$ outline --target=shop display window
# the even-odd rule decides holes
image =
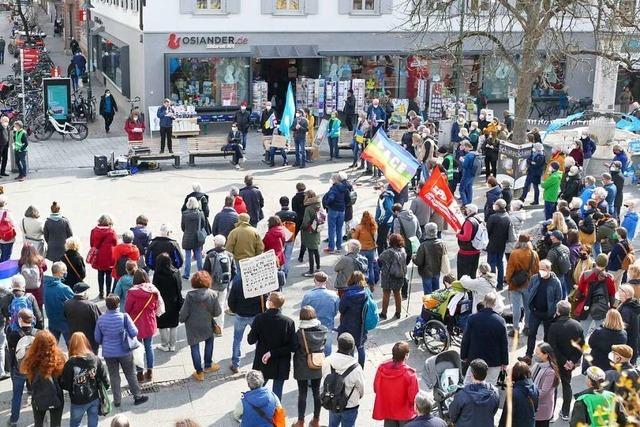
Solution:
[[[220,57],[203,56],[199,57],[171,57],[168,62],[169,88],[169,95],[175,102],[194,106],[200,109],[226,108],[233,109],[238,108],[241,103],[249,100],[249,59],[242,57]]]
[[[100,38],[100,59],[99,68],[118,88],[122,88],[122,71],[120,65],[120,60],[121,56],[120,48],[107,38]]]
[[[443,95],[455,94],[457,83],[455,60],[452,58],[433,58],[425,56],[416,55],[412,55],[403,60],[401,77],[400,82],[400,98],[415,98],[418,94],[418,85],[421,80],[425,80],[436,79],[442,83],[442,89],[445,93]],[[463,86],[464,95],[476,96],[478,89],[478,83],[480,75],[480,58],[475,56],[473,57],[465,57],[462,64]]]
[[[391,55],[379,55],[375,56],[330,56],[322,59],[322,76],[330,80],[338,81],[358,79],[364,79],[366,83],[366,88],[367,96],[372,97],[378,97],[386,94],[394,98],[398,96],[398,79],[399,57]]]

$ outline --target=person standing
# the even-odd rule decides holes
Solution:
[[[365,257],[360,254],[361,247],[360,242],[354,239],[350,239],[346,245],[346,254],[340,257],[340,258],[333,268],[336,273],[336,278],[334,283],[334,287],[340,297],[348,286],[348,282],[354,272],[357,271],[367,274],[368,263]]]
[[[351,204],[350,193],[354,189],[348,182],[345,172],[335,173],[331,178],[332,184],[330,189],[323,198],[322,203],[327,209],[328,239],[328,247],[323,251],[329,253],[342,252],[343,229],[347,205]]]
[[[138,109],[134,109],[129,116],[125,122],[124,129],[127,134],[128,141],[129,143],[136,142],[142,142],[144,137],[145,126],[144,119],[140,117],[140,113]]]
[[[66,285],[72,288],[77,283],[84,281],[86,274],[86,268],[84,260],[80,252],[80,243],[78,239],[70,236],[65,243],[65,252],[61,259],[61,260],[67,267],[67,275],[64,281]]]
[[[155,262],[158,255],[162,253],[168,253],[171,259],[173,267],[180,269],[184,263],[183,255],[180,247],[176,240],[172,239],[173,232],[172,227],[168,224],[162,224],[160,228],[159,236],[154,237],[150,242],[146,252],[145,265],[153,271],[155,268]]]
[[[620,218],[624,195],[623,194],[624,184],[625,178],[621,170],[621,164],[619,161],[615,161],[611,164],[609,172],[612,178],[613,183],[615,187],[615,196],[613,204],[614,209],[613,211],[616,218]]]
[[[577,304],[574,309],[573,314],[575,319],[580,319],[585,335],[589,335],[592,321],[595,327],[599,327],[603,322],[607,314],[608,310],[614,307],[616,290],[615,283],[613,276],[605,271],[608,261],[608,256],[605,254],[599,254],[595,259],[595,264],[592,269],[584,272],[579,279],[577,293]]]
[[[279,217],[275,216],[268,217],[267,223],[268,229],[263,238],[264,252],[271,250],[273,250],[275,255],[278,268],[281,268],[285,262],[285,254],[284,254],[287,237],[285,233],[285,229],[282,225],[282,222]]]
[[[295,154],[296,160],[294,166],[305,168],[307,160],[306,157],[306,135],[309,128],[309,123],[304,114],[304,110],[298,109],[295,114],[295,118],[291,128],[293,132],[295,148]]]
[[[385,108],[382,107],[378,98],[373,98],[372,103],[367,110],[367,119],[370,124],[370,135],[372,139],[377,132],[385,123],[387,119]]]
[[[448,425],[442,418],[432,415],[434,409],[436,404],[431,396],[425,391],[419,391],[416,395],[414,404],[417,415],[414,419],[405,424],[404,427],[447,427]]]
[[[347,98],[345,100],[344,109],[343,111],[345,116],[345,120],[348,131],[353,131],[353,125],[356,118],[356,102],[353,91],[350,89],[348,92]]]
[[[365,352],[364,345],[367,339],[367,331],[364,326],[364,317],[363,315],[368,295],[367,291],[365,291],[366,281],[364,274],[360,272],[354,272],[348,282],[349,285],[340,300],[339,306],[340,318],[340,324],[337,329],[338,335],[347,332],[353,337],[358,354],[358,361],[360,366],[364,367],[365,361]]]
[[[5,52],[6,42],[3,36],[0,36],[0,64],[4,64],[4,58]]]
[[[583,153],[583,170],[586,175],[588,165],[596,149],[596,145],[595,143],[589,134],[585,129],[580,137],[582,145]]]
[[[278,409],[282,409],[280,401],[274,393],[269,390],[264,386],[265,381],[261,372],[256,370],[251,370],[246,374],[246,379],[249,391],[242,393],[241,401],[242,409],[242,416],[239,427],[254,427],[258,426],[265,427],[270,427],[274,425],[272,421],[275,414]]]
[[[527,172],[523,192],[520,198],[521,201],[524,202],[531,186],[533,186],[534,195],[534,199],[531,205],[537,205],[539,202],[539,187],[546,162],[544,151],[544,146],[540,143],[534,143],[533,146],[532,152],[527,159]]]
[[[302,233],[302,227],[301,227],[305,211],[305,206],[304,204],[306,187],[303,182],[298,182],[296,185],[296,192],[291,199],[291,208],[296,215],[296,227],[297,233]],[[301,263],[303,262],[303,257],[306,250],[302,241],[301,241],[299,253],[298,258],[298,262]]]
[[[284,262],[282,269],[286,277],[289,275],[291,258],[297,235],[299,231],[298,222],[298,218],[296,212],[290,209],[289,204],[289,198],[283,195],[279,200],[281,210],[274,215],[281,220],[283,226],[286,230],[285,234],[289,236],[284,245]]]
[[[190,197],[186,204],[186,210],[182,213],[181,228],[183,232],[182,245],[185,254],[184,271],[182,277],[188,280],[190,277],[192,258],[192,254],[195,257],[197,270],[201,270],[203,265],[202,256],[202,249],[206,239],[207,234],[206,230],[207,226],[207,221],[204,214],[200,208],[200,204],[195,197]]]
[[[548,427],[554,416],[557,390],[560,381],[557,362],[553,349],[547,342],[541,342],[536,347],[533,357],[536,363],[532,373],[532,380],[539,392],[539,397],[535,415],[536,426],[541,427]]]
[[[100,100],[99,109],[99,114],[104,117],[105,125],[105,132],[109,134],[112,121],[113,123],[114,116],[118,109],[115,99],[112,96],[109,90],[107,89],[102,96]]]
[[[545,220],[550,220],[554,211],[555,213],[557,203],[560,193],[560,185],[562,178],[562,174],[559,170],[561,165],[556,161],[552,161],[549,165],[548,171],[549,175],[540,183],[543,190]]]
[[[513,337],[516,333],[520,333],[520,323],[522,310],[524,313],[524,335],[528,335],[529,318],[530,316],[527,302],[529,281],[531,277],[538,272],[539,260],[538,254],[533,248],[528,234],[521,234],[515,247],[508,259],[505,275],[505,282],[507,283],[512,306],[513,320],[513,329],[509,332],[509,336]]]
[[[481,359],[475,359],[470,362],[467,375],[470,379],[463,388],[456,393],[452,402],[449,407],[449,416],[452,423],[457,427],[485,427],[494,425],[494,418],[499,406],[499,400],[498,393],[492,384],[496,383],[487,375],[490,368],[485,361]]]
[[[498,427],[506,427],[507,414],[511,413],[511,427],[535,427],[537,424],[535,420],[535,416],[536,408],[539,403],[539,390],[531,379],[531,371],[528,365],[522,362],[516,362],[512,368],[510,376],[507,380],[513,383],[511,398],[506,397],[501,417]]]
[[[233,279],[239,270],[236,266],[233,255],[229,251],[225,250],[226,238],[222,235],[215,235],[213,239],[214,244],[214,248],[208,251],[206,255],[203,270],[210,273],[212,280],[211,289],[217,293],[217,297],[223,310],[228,309],[227,304],[227,296]],[[224,328],[224,315],[220,314],[213,319],[215,323],[213,328],[216,336],[222,336],[222,331]]]
[[[460,146],[463,156],[459,159],[459,163],[461,171],[461,178],[459,186],[460,199],[463,206],[466,206],[472,203],[473,199],[473,182],[477,174],[475,161],[478,154],[473,152],[471,143],[467,142],[463,142]]]
[[[446,246],[441,239],[437,238],[437,225],[434,223],[427,223],[424,228],[425,238],[420,245],[415,256],[414,255],[413,261],[416,266],[421,277],[423,286],[423,291],[424,295],[428,295],[438,290],[440,275],[444,275],[449,273],[449,261]]]
[[[620,105],[620,112],[623,114],[629,114],[629,105],[634,101],[633,96],[629,87],[630,86],[625,86],[619,96],[618,101]]]
[[[8,160],[9,147],[12,145],[11,134],[11,130],[9,126],[9,120],[8,116],[3,116],[0,119],[0,176],[6,177],[10,175],[6,173],[6,168]],[[3,63],[1,60],[0,64]]]
[[[417,372],[406,363],[409,355],[409,344],[403,340],[395,343],[392,349],[392,360],[381,364],[377,369],[373,385],[375,396],[373,415],[373,420],[384,420],[384,426],[399,426],[412,419],[416,416],[414,401],[419,390]]]
[[[321,209],[320,201],[313,190],[307,190],[305,193],[304,203],[305,209],[302,219],[301,228],[302,232],[301,243],[309,252],[309,270],[303,275],[306,277],[312,277],[315,272],[320,270],[320,258],[319,249],[321,242],[320,233],[318,229],[317,216]]]
[[[608,370],[611,365],[610,363],[609,356],[613,345],[619,345],[626,344],[627,340],[627,334],[623,320],[618,310],[613,308],[608,311],[602,326],[598,327],[588,338],[588,344],[591,349],[591,360],[583,359],[583,372],[587,365],[596,366],[604,370]]]
[[[43,257],[45,256],[46,244],[44,237],[44,222],[40,215],[39,211],[35,206],[31,205],[26,210],[23,218],[21,222],[21,230],[23,233],[24,245],[29,244],[35,248],[37,254]]]
[[[217,293],[211,290],[211,276],[205,271],[198,271],[191,278],[192,290],[188,292],[184,304],[180,310],[179,315],[180,322],[185,323],[185,329],[187,336],[187,341],[191,349],[192,360],[195,371],[192,375],[197,381],[203,381],[205,372],[217,372],[220,368],[219,364],[213,363],[214,333],[211,326],[214,318],[222,313]],[[199,343],[204,341],[204,367],[203,369]]]
[[[627,335],[627,345],[632,349],[633,353],[632,357],[630,359],[632,364],[635,365],[638,355],[639,348],[640,320],[640,303],[634,295],[634,289],[632,285],[624,284],[618,289],[618,297],[620,301],[618,308],[624,322]]]
[[[264,209],[264,199],[259,187],[254,185],[254,177],[249,174],[244,177],[245,188],[240,189],[239,194],[245,203],[250,219],[250,223],[253,227],[257,226],[258,222],[264,218],[263,207]]]
[[[570,272],[572,267],[570,257],[570,249],[562,243],[565,240],[564,235],[561,230],[555,230],[550,233],[551,248],[550,247],[546,257],[550,264],[553,272],[560,282],[562,287],[562,298],[567,297],[571,289],[569,279],[567,276]]]
[[[273,380],[272,391],[281,401],[284,382],[289,378],[291,354],[295,351],[296,341],[295,325],[293,320],[282,314],[281,309],[285,302],[284,295],[279,292],[272,292],[267,299],[267,310],[263,313],[257,315],[254,319],[247,339],[249,344],[257,344],[252,368],[262,372],[266,381]]]
[[[106,290],[106,295],[112,292],[112,270],[115,264],[113,258],[113,249],[117,244],[117,237],[113,227],[113,221],[109,214],[102,214],[98,220],[98,225],[90,232],[90,245],[96,254],[91,265],[98,273],[99,298],[103,300]]]
[[[122,243],[117,244],[113,249],[112,254],[114,266],[111,273],[114,285],[118,281],[120,277],[126,273],[126,264],[128,260],[138,262],[141,255],[137,246],[133,244],[134,238],[133,231],[127,230],[121,236]]]
[[[61,262],[55,262],[52,267],[52,277],[46,275],[44,283],[44,301],[46,309],[46,316],[48,320],[48,328],[58,343],[61,335],[64,337],[65,342],[68,346],[70,337],[68,323],[64,313],[64,306],[65,302],[74,298],[74,292],[61,281],[66,273],[66,265]]]
[[[378,317],[384,321],[387,317],[387,311],[391,295],[393,293],[395,304],[395,311],[394,318],[399,320],[401,313],[402,305],[401,290],[404,285],[407,271],[405,244],[404,238],[399,234],[393,233],[389,238],[389,246],[379,257],[378,261],[380,266],[381,288],[383,292],[382,307]]]
[[[512,234],[513,232],[510,218],[506,210],[506,201],[498,198],[492,206],[494,214],[489,217],[486,225],[488,238],[487,251],[487,261],[491,267],[491,271],[495,274],[497,269],[497,291],[502,290],[504,281],[504,255],[507,241],[514,240]]]
[[[233,207],[234,198],[230,196],[226,196],[224,202],[224,206],[222,210],[215,215],[211,227],[211,235],[221,235],[227,238],[232,230],[233,230],[238,219],[238,214]]]
[[[205,228],[208,234],[211,234],[211,230],[209,224],[210,209],[209,204],[209,195],[204,192],[202,186],[199,182],[193,182],[192,185],[192,191],[185,198],[183,204],[181,208],[181,212],[187,211],[187,203],[190,197],[194,197],[198,201],[200,205],[200,209],[204,215],[206,222]]]
[[[336,293],[327,289],[328,277],[325,272],[318,272],[314,274],[314,283],[315,287],[304,294],[301,304],[301,306],[309,306],[313,308],[319,321],[327,330],[327,336],[325,341],[324,352],[325,356],[329,356],[332,351],[332,346],[335,318],[338,312],[340,299]]]
[[[377,282],[375,267],[377,262],[376,257],[376,240],[377,226],[370,212],[368,211],[364,211],[360,222],[351,232],[352,237],[360,242],[361,248],[361,254],[367,258],[368,265],[367,269],[368,277],[368,283],[371,290]]]
[[[260,126],[263,136],[272,136],[274,131],[277,126],[277,115],[276,111],[272,108],[272,104],[269,100],[265,104],[265,110],[262,111],[261,116],[261,126]]]
[[[480,253],[481,248],[474,248],[473,241],[479,231],[482,220],[476,217],[478,207],[474,204],[467,204],[463,209],[466,215],[466,218],[462,225],[460,232],[456,234],[459,248],[457,256],[457,277],[459,280],[462,276],[467,275],[472,278],[475,278],[479,263]]]
[[[378,254],[380,255],[388,246],[388,238],[391,231],[394,215],[393,217],[394,194],[390,189],[383,187],[377,201],[375,216],[378,229],[378,233],[376,241]]]
[[[337,111],[333,111],[330,117],[327,128],[327,135],[330,152],[330,161],[333,161],[333,159],[340,159],[339,153],[339,149],[338,142],[339,144],[340,134],[341,122],[338,118]]]
[[[18,171],[18,175],[15,179],[19,181],[25,181],[27,174],[27,161],[28,141],[27,134],[22,121],[18,120],[13,123],[13,143],[14,157]]]
[[[160,127],[161,147],[160,154],[164,153],[165,145],[167,146],[169,153],[173,153],[172,148],[172,132],[173,122],[175,118],[175,112],[171,104],[172,104],[171,99],[165,99],[162,106],[158,110],[156,115],[159,120],[160,118]]]
[[[249,130],[250,124],[250,117],[251,113],[247,109],[247,104],[244,100],[240,106],[240,110],[235,113],[233,121],[237,124],[237,129],[241,132],[242,138],[242,150],[245,151],[246,149],[247,135]]]
[[[226,242],[226,248],[233,256],[236,263],[244,259],[250,258],[261,254],[264,250],[264,245],[262,239],[256,229],[249,223],[250,219],[248,214],[244,213],[238,215],[238,221],[235,228],[231,231]]]
[[[627,425],[627,418],[621,400],[612,392],[605,390],[604,385],[606,378],[605,371],[596,366],[591,366],[586,371],[586,389],[575,396],[576,400],[571,414],[570,423],[571,426],[576,426],[585,425],[604,426]]]
[[[74,297],[64,302],[63,311],[68,324],[68,332],[73,341],[73,335],[77,333],[82,333],[87,339],[93,353],[97,354],[99,346],[94,337],[97,320],[102,313],[95,302],[89,300],[87,294],[89,287],[86,283],[80,282],[73,287]],[[72,341],[68,347],[74,346]]]
[[[152,283],[158,290],[165,305],[165,312],[157,318],[157,325],[160,335],[161,343],[158,347],[159,350],[167,352],[175,352],[177,337],[177,329],[179,321],[179,313],[183,304],[182,289],[182,283],[179,270],[172,266],[170,257],[166,253],[162,253],[156,259],[156,268],[153,276]]]
[[[58,202],[54,201],[51,206],[51,213],[45,221],[43,228],[43,235],[44,239],[47,244],[46,257],[49,261],[53,262],[60,261],[65,253],[65,246],[67,239],[73,236],[73,233],[68,219],[60,214],[60,205]]]

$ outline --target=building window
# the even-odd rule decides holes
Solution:
[[[223,0],[197,0],[196,7],[197,10],[208,11],[212,11],[223,12]]]
[[[99,68],[104,74],[107,77],[112,81],[115,86],[122,89],[122,71],[120,65],[120,54],[121,56],[120,48],[113,43],[113,41],[106,38],[101,38],[100,43],[100,61]]]
[[[303,0],[275,0],[275,14],[298,14],[303,13],[304,8],[303,5]]]
[[[376,0],[353,0],[352,11],[358,13],[372,13],[376,11]]]

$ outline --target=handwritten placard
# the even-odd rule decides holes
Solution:
[[[260,255],[239,261],[242,278],[244,298],[248,298],[257,297],[278,289],[279,287],[276,258],[274,250],[270,250]]]

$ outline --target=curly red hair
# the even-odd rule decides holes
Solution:
[[[377,230],[377,225],[372,215],[369,211],[364,211],[361,220],[360,225],[364,226],[371,234],[375,234]]]
[[[42,330],[37,333],[34,340],[21,364],[21,372],[27,376],[29,382],[33,382],[35,376],[39,373],[41,377],[46,378],[57,377],[61,376],[65,362],[65,357],[58,347],[55,337],[48,330]]]

